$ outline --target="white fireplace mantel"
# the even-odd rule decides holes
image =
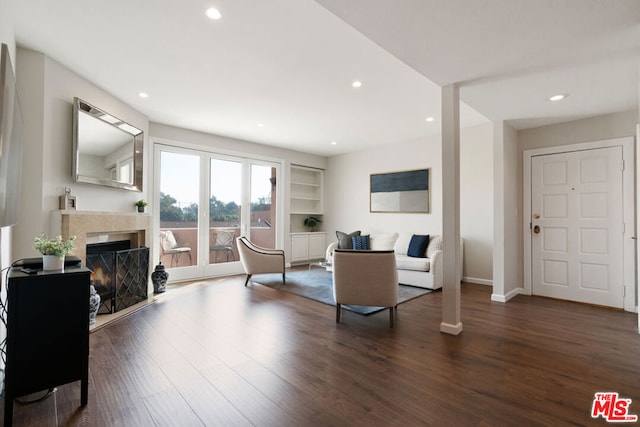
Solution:
[[[131,247],[150,246],[150,231],[151,215],[142,213],[127,213],[88,211],[65,210],[51,211],[51,236],[61,235],[65,239],[75,235],[76,237],[74,254],[82,259],[83,263],[86,263],[86,244],[126,239],[131,241]]]

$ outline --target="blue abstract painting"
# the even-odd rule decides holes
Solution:
[[[374,174],[370,175],[370,212],[377,212],[430,213],[429,192],[429,169],[416,170],[390,173]]]

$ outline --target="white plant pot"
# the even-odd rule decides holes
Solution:
[[[58,257],[54,255],[43,255],[43,270],[47,271],[56,270],[63,270],[65,257]]]

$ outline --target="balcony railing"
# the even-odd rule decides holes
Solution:
[[[171,231],[175,238],[178,247],[185,247],[190,248],[191,257],[187,256],[186,253],[176,256],[164,252],[161,246],[159,248],[160,260],[167,268],[184,267],[192,265],[197,265],[198,259],[198,228],[192,223],[182,224],[178,223],[171,226],[161,226],[160,231]],[[216,235],[221,232],[233,232],[234,236],[230,253],[221,254],[213,250],[209,250],[208,264],[215,264],[235,261],[239,261],[239,257],[235,240],[240,236],[240,227],[209,227],[209,239],[210,247],[213,247],[216,240]],[[275,240],[275,227],[251,227],[251,239],[256,245],[264,247],[273,247]],[[191,259],[191,265],[189,261],[190,257]]]

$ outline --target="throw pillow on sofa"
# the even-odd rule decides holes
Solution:
[[[429,241],[429,235],[413,235],[409,244],[409,247],[406,254],[410,257],[421,258],[426,258],[426,252]]]
[[[394,245],[394,252],[398,255],[407,255],[408,248],[412,237],[412,233],[399,233],[399,236]]]
[[[359,236],[352,236],[352,248],[355,250],[369,250],[370,248],[370,236],[368,235],[363,235]]]
[[[338,239],[338,249],[353,249],[352,238],[354,236],[360,236],[362,231],[358,230],[348,234],[340,231],[336,231],[336,235]]]
[[[396,242],[399,236],[398,232],[395,232],[391,234],[372,234],[370,237],[370,249],[379,251],[386,250],[393,250]]]

